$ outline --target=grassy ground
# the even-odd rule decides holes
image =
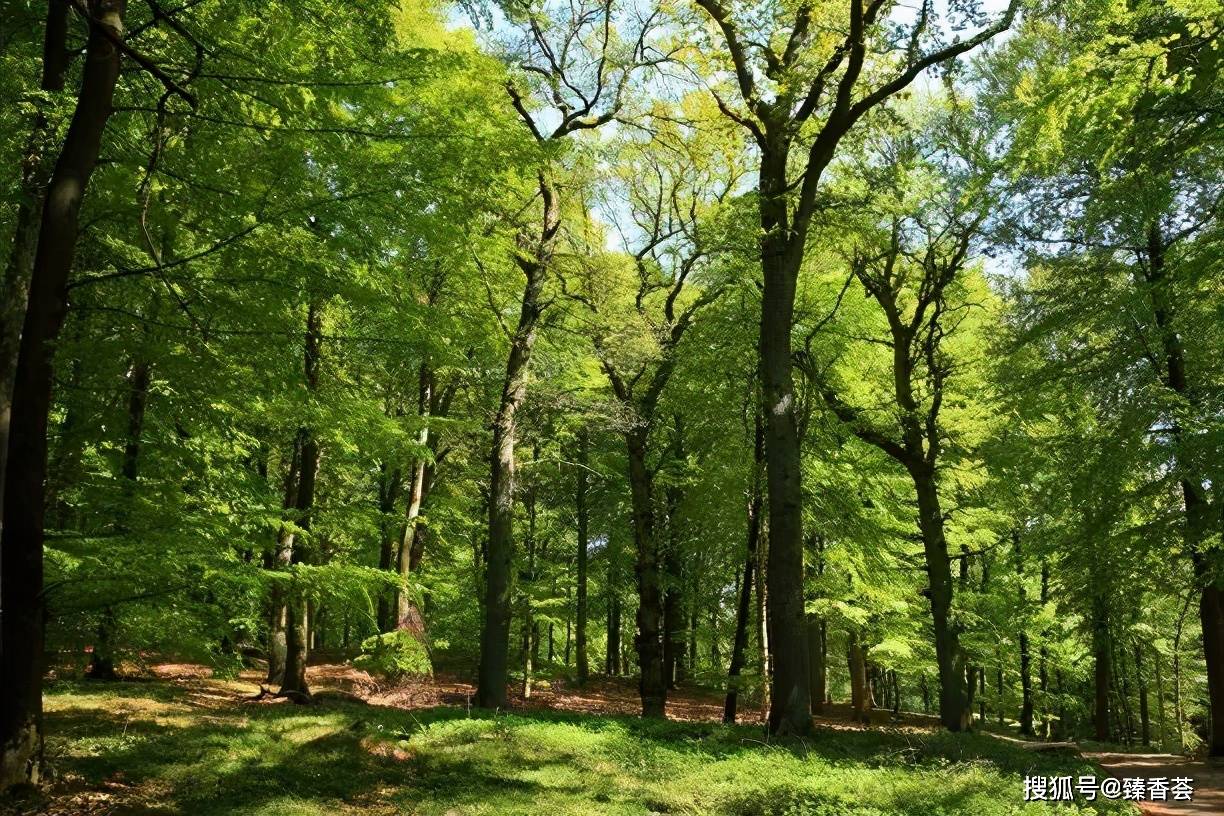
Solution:
[[[1073,808],[1021,803],[1023,774],[1074,775],[1096,772],[1080,759],[1033,752],[986,737],[892,732],[822,730],[814,739],[781,745],[766,745],[759,727],[688,723],[648,723],[631,717],[535,712],[491,717],[452,707],[413,711],[334,699],[312,706],[247,703],[217,684],[156,682],[54,683],[47,694],[48,757],[59,777],[48,798],[24,806],[24,811],[57,814],[276,814],[415,814],[445,816],[476,814],[721,814],[741,816],[918,816],[1077,813]],[[1116,804],[1082,812],[1132,813],[1128,806]]]

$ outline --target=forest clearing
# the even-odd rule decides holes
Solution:
[[[1224,813],[1224,6],[1216,0],[207,0],[11,0],[0,9],[0,632],[0,808],[23,814],[674,813],[738,816],[936,816],[1029,813]]]

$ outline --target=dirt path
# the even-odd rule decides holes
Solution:
[[[1224,816],[1224,767],[1209,765],[1203,761],[1193,761],[1181,756],[1164,754],[1092,753],[1085,755],[1096,761],[1110,774],[1118,778],[1137,777],[1148,779],[1157,778],[1191,777],[1194,790],[1192,801],[1141,802],[1141,807],[1147,816]]]

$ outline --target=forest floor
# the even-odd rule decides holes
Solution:
[[[46,690],[47,757],[56,780],[39,795],[0,806],[4,813],[80,816],[84,814],[328,816],[411,814],[423,816],[639,814],[710,814],[714,816],[998,816],[1006,814],[1134,813],[1125,802],[1097,802],[1077,810],[1050,804],[1021,802],[1024,775],[1076,776],[1101,772],[1092,760],[1066,752],[1039,752],[988,736],[942,734],[921,714],[893,724],[851,725],[835,708],[809,739],[772,743],[763,733],[756,710],[746,715],[757,724],[721,725],[721,697],[701,690],[683,689],[669,701],[670,722],[637,719],[636,686],[630,681],[596,680],[580,691],[558,681],[536,690],[529,702],[514,698],[511,712],[494,714],[469,708],[472,686],[452,677],[390,686],[344,665],[311,666],[310,681],[318,702],[305,706],[258,695],[260,674],[248,671],[236,679],[213,679],[206,667],[163,663],[143,679],[108,682],[56,680]],[[1176,810],[1180,813],[1217,813],[1221,810]]]

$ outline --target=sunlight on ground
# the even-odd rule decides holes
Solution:
[[[1081,759],[1035,754],[988,738],[892,731],[822,731],[812,739],[779,745],[766,742],[759,727],[644,721],[629,717],[530,711],[502,716],[472,715],[457,707],[408,710],[334,699],[309,707],[247,701],[243,684],[181,678],[175,682],[55,683],[47,696],[48,757],[60,776],[46,813],[71,815],[88,813],[324,815],[345,814],[418,814],[422,816],[475,816],[479,814],[723,814],[727,816],[937,816],[945,814],[1071,813],[1075,811],[1021,803],[1021,776],[1027,772],[1077,774],[1091,771]],[[1126,806],[1102,807],[1099,812],[1128,813]]]

